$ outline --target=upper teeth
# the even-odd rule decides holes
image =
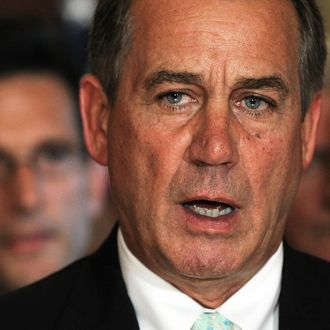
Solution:
[[[212,209],[200,207],[195,205],[187,207],[190,209],[195,213],[202,216],[210,217],[215,218],[217,217],[226,215],[232,212],[232,208],[229,206],[223,209],[220,208],[220,207]]]

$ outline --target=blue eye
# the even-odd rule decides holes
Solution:
[[[259,108],[264,101],[259,98],[254,96],[251,96],[246,98],[245,97],[244,102],[245,106],[249,108],[250,109],[255,110]]]
[[[254,95],[252,94],[253,95],[248,95],[244,96],[239,100],[234,103],[237,109],[254,117],[258,118],[272,112],[277,106],[277,103],[269,97],[265,96]]]
[[[183,94],[179,92],[174,92],[170,93],[165,96],[167,101],[171,104],[176,105],[181,102],[183,98]]]
[[[164,110],[171,113],[187,113],[190,111],[197,110],[199,105],[198,99],[197,99],[191,95],[192,93],[188,91],[187,92],[178,90],[171,90],[162,93],[156,96],[156,100],[159,106]]]

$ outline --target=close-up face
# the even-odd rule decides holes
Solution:
[[[330,232],[330,128],[330,88],[324,88],[322,107],[323,109],[316,141],[316,149],[313,161],[310,166],[303,174],[299,189],[290,214],[287,230],[287,234],[290,241],[297,247],[308,250],[308,246],[307,237],[310,237],[313,241],[316,237],[319,240],[323,239],[329,242]],[[330,256],[329,252],[324,251],[324,254]]]
[[[133,35],[130,49],[124,64],[116,101],[109,111],[108,144],[108,162],[114,203],[118,208],[120,223],[128,248],[148,267],[165,278],[177,284],[179,279],[192,278],[205,279],[251,275],[274,253],[281,241],[285,219],[290,204],[294,196],[303,164],[308,163],[310,156],[310,143],[302,143],[302,137],[312,121],[308,115],[303,125],[301,120],[298,66],[298,24],[294,9],[288,0],[243,0],[223,1],[215,0],[197,1],[160,0],[160,1],[134,1],[131,12]]]
[[[71,94],[65,84],[55,76],[44,74],[19,74],[0,79],[0,245],[0,282],[9,288],[16,288],[36,280],[62,267],[82,254],[88,242],[88,232],[90,228],[90,206],[88,200],[88,162],[81,159],[81,142],[72,109],[74,105]]]

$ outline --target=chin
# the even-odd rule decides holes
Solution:
[[[192,248],[187,250],[185,254],[178,259],[178,255],[175,255],[176,259],[173,262],[174,266],[177,270],[178,273],[185,277],[199,279],[217,279],[225,277],[233,274],[234,273],[238,272],[240,268],[243,263],[243,259],[239,259],[233,255],[228,253],[222,252],[215,253],[214,248],[209,254],[207,249],[202,248],[198,254],[194,253],[194,250],[199,251],[192,247]]]

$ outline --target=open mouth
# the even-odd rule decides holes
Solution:
[[[234,206],[228,204],[215,201],[199,200],[195,201],[187,202],[183,203],[183,206],[188,209],[192,212],[198,215],[210,218],[216,218],[225,216],[230,214],[234,212],[235,208]]]

